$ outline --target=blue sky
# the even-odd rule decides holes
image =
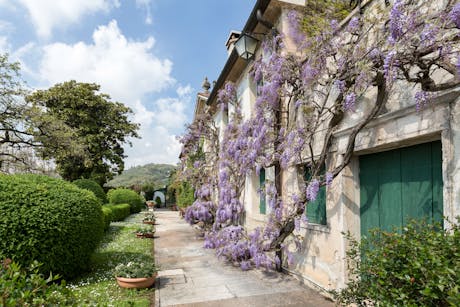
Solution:
[[[0,53],[9,52],[11,59],[21,63],[23,77],[32,89],[44,89],[58,83],[74,79],[81,82],[93,82],[101,85],[101,91],[110,95],[113,100],[120,101],[131,107],[134,112],[133,120],[141,124],[141,139],[133,140],[133,148],[126,147],[126,167],[151,163],[176,163],[180,148],[175,136],[183,133],[185,124],[191,120],[196,92],[201,90],[201,84],[205,75],[211,80],[216,80],[226,60],[225,42],[230,31],[242,29],[256,1],[252,0],[47,0],[0,0]]]

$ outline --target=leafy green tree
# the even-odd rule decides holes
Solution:
[[[46,90],[39,90],[27,96],[26,100],[36,108],[42,108],[48,116],[62,122],[73,130],[77,139],[84,147],[85,154],[75,153],[73,149],[68,147],[68,144],[61,144],[57,139],[50,137],[44,138],[39,136],[35,139],[45,145],[40,154],[47,159],[54,159],[59,173],[64,179],[71,180],[82,178],[90,178],[102,185],[112,178],[114,174],[120,174],[124,168],[123,158],[125,157],[123,147],[124,143],[131,144],[128,137],[138,137],[137,131],[140,125],[131,122],[128,117],[133,113],[131,109],[118,102],[112,102],[108,95],[99,92],[100,86],[93,83],[80,83],[73,80],[58,84]],[[54,148],[58,144],[58,151]]]
[[[26,93],[25,86],[20,77],[20,68],[19,63],[11,63],[7,54],[0,54],[0,107],[1,111],[0,116],[0,143],[1,147],[0,158],[0,165],[7,158],[17,158],[7,150],[6,150],[8,146],[19,146],[26,143],[31,143],[31,135],[26,133],[26,131],[21,123],[23,116],[26,105],[20,98]]]
[[[47,143],[49,152],[56,151],[56,144],[63,144],[72,150],[75,156],[79,156],[83,155],[82,146],[78,143],[72,130],[61,121],[44,112],[42,108],[32,106],[23,99],[28,93],[26,85],[20,75],[20,67],[19,63],[10,61],[8,54],[0,54],[0,172],[12,172],[45,171],[42,164],[39,163],[34,151],[38,148],[43,148],[41,140],[50,139],[55,141]]]
[[[142,191],[144,192],[144,196],[146,200],[152,200],[154,195],[155,187],[159,185],[152,182],[147,182],[149,183],[145,183],[142,187]]]

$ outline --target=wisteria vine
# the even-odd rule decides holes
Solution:
[[[238,103],[235,86],[228,82],[218,94],[218,103],[229,119],[221,143],[218,136],[219,131],[210,115],[204,114],[188,127],[187,133],[181,140],[183,147],[182,155],[183,175],[196,189],[196,202],[187,209],[186,218],[190,223],[203,222],[206,230],[205,247],[215,249],[218,255],[240,264],[241,268],[282,266],[281,250],[285,253],[288,263],[291,257],[286,240],[289,236],[299,249],[301,237],[297,235],[302,223],[308,223],[304,214],[306,206],[316,199],[321,186],[329,185],[351,160],[357,134],[384,109],[394,85],[401,81],[414,85],[414,101],[418,110],[422,109],[436,97],[437,93],[460,86],[460,63],[459,48],[460,4],[450,0],[442,4],[423,1],[395,0],[387,7],[384,1],[375,0],[361,15],[357,13],[345,22],[330,20],[330,26],[314,37],[308,37],[301,28],[302,14],[292,10],[287,16],[291,28],[286,36],[274,32],[263,40],[260,56],[254,61],[251,76],[257,87],[257,96],[250,118],[245,118]],[[266,194],[268,207],[266,224],[249,232],[244,226],[245,213],[243,192],[246,176],[270,167],[275,168],[275,180],[267,183],[262,193]],[[342,161],[336,165],[332,164],[323,172],[324,167],[330,159],[330,148],[335,130],[339,127],[348,113],[353,112],[371,90],[375,91],[368,111],[352,129],[348,137],[347,149]],[[296,169],[298,179],[299,193],[284,195],[280,182],[283,169]],[[296,43],[297,51],[287,52],[287,41]],[[440,71],[446,77],[439,81],[433,76]],[[310,179],[305,180],[305,168],[309,169]]]

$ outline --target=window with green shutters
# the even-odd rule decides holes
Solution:
[[[326,211],[326,186],[321,186],[316,199],[316,200],[312,202],[307,202],[305,213],[309,223],[316,224],[325,225],[327,224]],[[309,167],[305,166],[305,178],[306,182],[309,182],[311,178],[311,173]],[[321,175],[325,175],[325,166],[322,167]]]
[[[260,193],[259,210],[261,214],[266,214],[266,201],[265,182],[265,169],[262,168],[260,171],[259,176],[260,189]]]

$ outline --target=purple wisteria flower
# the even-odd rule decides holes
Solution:
[[[334,82],[336,87],[338,88],[341,93],[343,93],[345,90],[346,85],[345,81],[341,80],[337,80]]]
[[[331,20],[330,25],[332,32],[336,32],[339,28],[340,24],[339,23],[336,19],[332,19],[334,20]]]
[[[390,32],[389,41],[390,43],[394,43],[399,39],[400,39],[404,32],[403,28],[405,17],[405,16],[402,10],[404,5],[402,0],[395,0],[395,1],[392,8],[390,12],[389,24],[389,28]]]
[[[456,64],[457,72],[458,76],[460,76],[460,54],[459,56]]]
[[[296,218],[294,219],[295,231],[300,231],[301,222],[300,218]]]
[[[377,48],[372,48],[368,53],[368,58],[375,64],[376,64],[380,63],[382,59],[382,55],[381,51]]]
[[[398,64],[396,57],[397,54],[395,50],[391,50],[387,55],[384,60],[384,66],[383,64],[385,78],[386,78],[387,83],[390,83],[396,80],[397,75],[396,68]]]
[[[300,27],[300,17],[297,11],[291,10],[290,12],[289,10],[287,17],[289,28],[289,34],[293,40],[297,45],[301,45],[304,40],[305,42],[305,35],[302,31]]]
[[[356,100],[356,94],[353,92],[346,95],[344,102],[344,106],[343,106],[345,111],[349,111],[354,110],[354,108]]]
[[[327,187],[328,186],[330,186],[333,180],[333,174],[329,172],[326,172],[325,179]]]
[[[449,13],[449,17],[451,20],[456,26],[456,27],[460,29],[460,3],[457,3],[453,8],[451,12]]]
[[[319,69],[315,67],[310,63],[307,62],[302,68],[302,79],[304,83],[304,84],[308,85],[310,82],[314,81],[319,74],[320,73]]]
[[[419,111],[423,109],[429,102],[430,104],[431,98],[432,98],[430,93],[424,91],[420,91],[416,93],[414,97],[415,98],[416,106],[416,110]]]
[[[316,179],[313,179],[309,184],[307,187],[306,192],[306,194],[307,200],[311,201],[315,201],[317,197],[319,190],[320,186],[320,182]]]
[[[235,85],[231,82],[227,82],[224,87],[223,89],[219,90],[217,98],[218,103],[222,105],[222,108],[225,108],[228,104],[236,101],[236,90]]]
[[[433,25],[427,24],[424,28],[420,35],[421,42],[422,46],[429,46],[434,44],[436,38],[438,33],[439,33],[439,29],[437,26]]]
[[[347,27],[347,30],[352,33],[355,33],[359,28],[359,24],[360,22],[358,17],[353,17],[350,21]]]
[[[251,267],[251,262],[249,261],[244,260],[246,261],[242,261],[240,265],[241,269],[244,271],[246,271],[250,269]]]

